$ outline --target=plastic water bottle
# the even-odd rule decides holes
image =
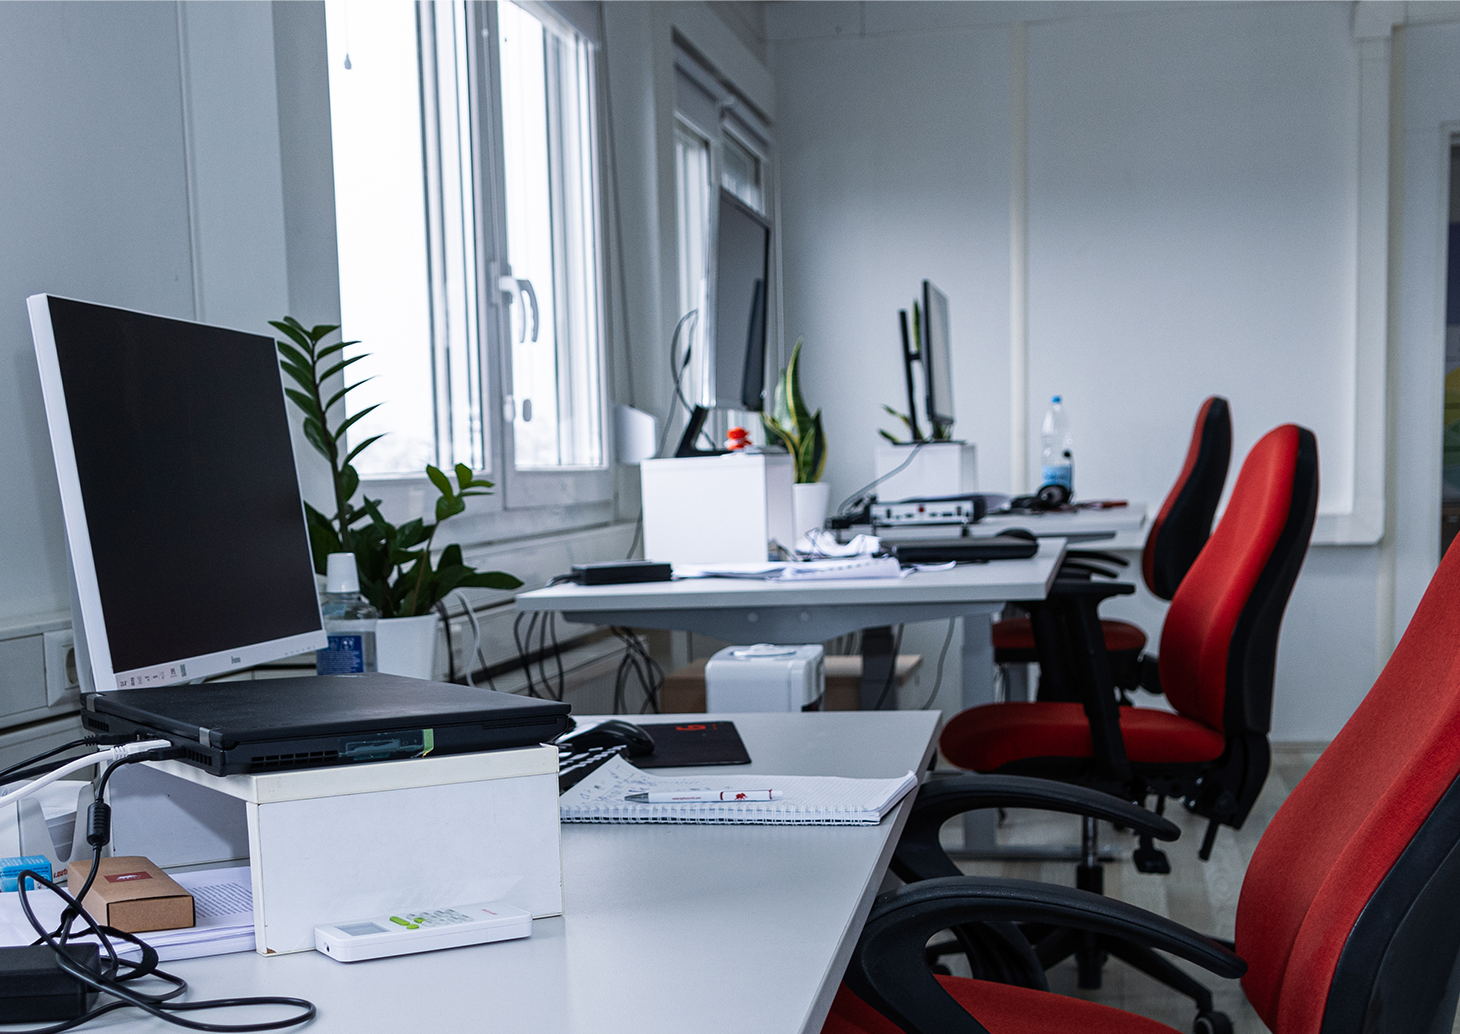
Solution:
[[[316,651],[316,670],[319,675],[348,675],[376,671],[376,628],[379,612],[360,594],[356,559],[352,553],[331,553],[327,561],[326,590],[321,609],[329,644],[326,649]]]
[[[1073,496],[1073,478],[1072,439],[1060,395],[1052,397],[1051,405],[1044,418],[1042,429],[1042,453],[1040,486],[1051,484],[1062,484]]]

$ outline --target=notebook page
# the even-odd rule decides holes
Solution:
[[[858,825],[876,825],[918,782],[913,772],[892,779],[859,779],[839,777],[780,776],[739,773],[699,773],[689,776],[660,777],[638,770],[619,757],[601,767],[560,797],[560,814],[563,822],[687,823]],[[738,789],[770,789],[782,791],[784,799],[766,802],[653,804],[625,801],[626,795],[649,792],[714,792]]]

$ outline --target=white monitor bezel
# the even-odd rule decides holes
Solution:
[[[289,657],[328,645],[322,619],[318,630],[120,672],[114,670],[83,499],[49,304],[51,298],[91,305],[102,304],[38,293],[27,298],[27,302],[48,427],[60,491],[68,546],[73,572],[73,606],[77,640],[84,639],[92,686],[97,692],[183,683]],[[157,314],[116,306],[103,306],[149,317]],[[302,485],[300,523],[305,524]],[[279,393],[285,398],[282,376]],[[294,479],[299,486],[297,463]]]

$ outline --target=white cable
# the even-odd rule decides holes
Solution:
[[[485,669],[485,660],[480,656],[481,631],[480,626],[469,599],[462,590],[458,589],[451,593],[459,598],[465,609],[465,615],[473,628],[474,636],[472,648],[464,667],[464,673],[468,686],[476,689],[472,675],[473,666],[478,660],[482,660]]]
[[[99,764],[108,764],[148,751],[173,747],[172,741],[158,739],[125,744],[108,748],[74,759],[57,769],[38,778],[16,790],[0,795],[0,809],[29,796],[41,788],[77,770]]]

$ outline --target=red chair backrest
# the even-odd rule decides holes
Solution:
[[[1229,468],[1232,438],[1231,419],[1227,400],[1219,395],[1207,398],[1198,413],[1183,469],[1152,524],[1145,543],[1142,559],[1143,578],[1149,589],[1161,599],[1170,600],[1207,541]]]
[[[1243,464],[1224,515],[1174,595],[1164,623],[1159,652],[1160,683],[1175,710],[1230,735],[1269,730],[1272,686],[1281,619],[1309,543],[1317,504],[1318,477],[1316,440],[1311,431],[1292,424],[1273,429],[1254,446]]]
[[[1366,698],[1271,820],[1248,867],[1236,919],[1236,949],[1251,964],[1242,984],[1255,1009],[1275,1034],[1316,1034],[1320,1031],[1439,1029],[1397,1013],[1440,1002],[1460,947],[1460,924],[1455,901],[1460,892],[1456,845],[1460,836],[1460,552],[1453,548],[1442,562],[1401,641]],[[1456,991],[1451,986],[1443,1029],[1449,1031]],[[1413,987],[1395,987],[1408,971],[1418,975]],[[1380,998],[1384,1023],[1371,1023]]]

